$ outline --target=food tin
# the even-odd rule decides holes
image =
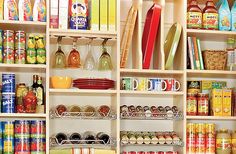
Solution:
[[[16,49],[15,52],[15,64],[25,64],[26,62],[26,53],[25,49]]]
[[[19,135],[24,135],[26,137],[30,137],[28,136],[30,133],[30,121],[24,120],[16,120],[15,123],[14,132],[15,130],[15,137],[17,137]]]
[[[13,73],[3,73],[2,76],[2,93],[14,93],[15,91],[15,74]]]
[[[4,30],[3,41],[3,45],[4,49],[5,49],[9,48],[13,50],[14,48],[14,31],[10,30]]]
[[[2,93],[2,113],[15,113],[15,93]]]
[[[44,138],[31,138],[30,140],[30,144],[31,154],[45,154],[46,152],[46,139]]]
[[[10,121],[5,121],[7,122],[2,122],[2,127],[3,137],[2,135],[3,139],[3,153],[6,154],[14,154],[14,122]]]
[[[25,50],[26,43],[26,39],[25,32],[23,31],[16,31],[15,34],[15,49],[21,49]]]
[[[46,122],[42,120],[33,120],[35,121],[31,121],[31,125],[30,130],[31,138],[40,138],[45,139],[46,135],[45,136],[46,132]]]
[[[2,122],[0,120],[0,153],[2,154],[3,148],[3,135]]]
[[[15,138],[15,154],[30,154],[30,139],[28,138],[26,138],[22,136],[22,138]]]
[[[197,115],[197,103],[198,105],[197,100],[196,94],[192,93],[188,93],[187,96],[187,115]]]
[[[187,84],[187,90],[188,88],[187,92],[189,93],[193,93],[196,94],[201,92],[201,81],[188,81]]]
[[[6,64],[14,64],[15,60],[15,54],[14,49],[8,48],[4,48],[3,57],[3,63]]]
[[[6,137],[8,138],[3,138],[3,154],[14,154],[14,138],[12,137]]]

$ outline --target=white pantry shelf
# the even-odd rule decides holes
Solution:
[[[42,69],[46,69],[47,66],[42,64],[0,64],[0,68],[27,68]]]
[[[187,116],[186,119],[189,120],[226,120],[224,121],[230,120],[228,121],[232,120],[236,120],[236,117],[234,116]]]
[[[79,93],[84,94],[82,93],[87,94],[115,94],[118,92],[115,90],[98,90],[82,89],[50,89],[49,92],[52,93],[70,93],[81,94]]]
[[[191,69],[187,70],[187,76],[190,77],[201,77],[216,78],[230,78],[232,79],[236,78],[236,71],[219,70],[189,70]]]
[[[135,74],[133,75],[138,74],[146,74],[159,75],[157,74],[168,75],[166,74],[171,75],[183,75],[184,73],[184,71],[180,70],[163,70],[147,69],[120,69],[121,74]]]
[[[133,91],[121,90],[120,92],[121,94],[136,95],[159,95],[166,96],[175,95],[173,96],[178,95],[176,96],[180,95],[180,96],[184,94],[183,92],[179,91],[180,92],[166,91],[161,92],[149,91]]]
[[[38,113],[33,114],[29,113],[30,114],[26,113],[0,113],[0,118],[46,118],[47,116],[48,115],[41,113],[43,114],[36,114]]]

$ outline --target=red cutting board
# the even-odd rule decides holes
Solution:
[[[157,32],[159,28],[161,13],[161,6],[157,4],[154,4],[148,11],[146,17],[146,19],[143,32],[142,43],[143,62],[143,69],[149,69],[150,67],[150,63],[153,53],[154,50],[157,33]]]

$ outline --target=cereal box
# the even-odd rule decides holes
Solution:
[[[213,89],[212,92],[211,108],[211,115],[216,116],[222,116],[222,108],[223,98],[222,100],[223,90],[221,89]]]
[[[222,111],[222,115],[225,116],[231,116],[231,108],[232,110],[231,102],[232,98],[231,100],[232,92],[232,90],[230,89],[223,89],[223,100]]]
[[[227,85],[228,84],[224,81],[213,81],[212,84],[212,89],[221,89],[226,87]]]
[[[201,87],[202,93],[205,93],[210,94],[212,89],[212,82],[214,81],[208,80],[202,80]]]
[[[67,29],[68,27],[68,4],[69,0],[59,0],[59,29]]]
[[[50,28],[58,28],[58,24],[59,24],[58,22],[59,18],[58,13],[59,15],[58,6],[59,8],[58,2],[60,1],[56,0],[51,0],[50,3]]]
[[[108,29],[108,0],[100,0],[100,30],[103,31],[107,31]]]
[[[4,0],[0,0],[0,20],[3,20],[3,16],[4,12],[3,13],[4,9],[3,11],[4,4]]]
[[[116,31],[116,0],[109,0],[108,3],[108,30],[111,31]]]
[[[69,0],[69,20],[70,28],[73,29],[85,29],[85,31],[88,27],[88,0]]]
[[[100,0],[90,0],[89,2],[89,6],[90,10],[89,8],[90,13],[89,11],[90,26],[90,30],[99,31],[100,27],[99,29],[99,6]]]

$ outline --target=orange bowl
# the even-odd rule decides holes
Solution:
[[[53,76],[49,79],[51,80],[51,84],[52,88],[59,89],[67,89],[71,88],[72,82],[72,78],[67,76],[64,77],[60,76]]]

